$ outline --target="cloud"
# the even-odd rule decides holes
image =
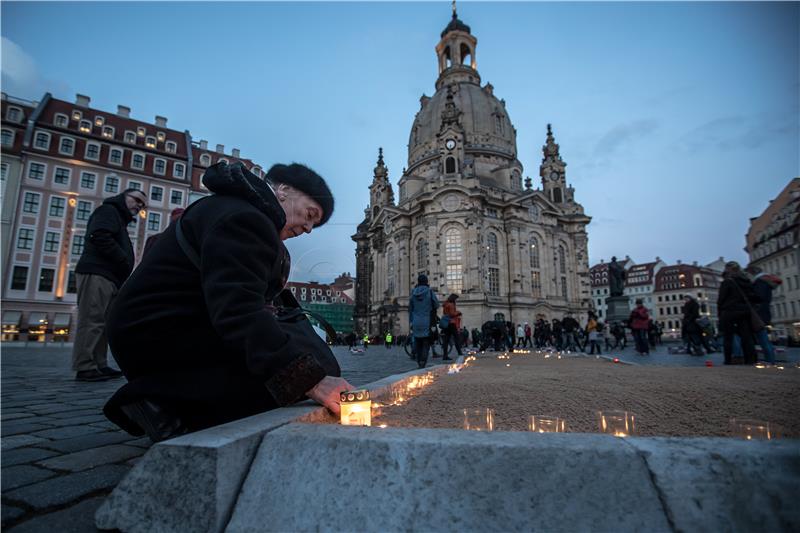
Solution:
[[[726,152],[744,149],[754,149],[770,143],[777,139],[798,138],[799,131],[797,120],[790,115],[772,115],[764,114],[757,116],[727,116],[714,119],[694,128],[683,134],[677,142],[679,148],[690,153],[696,153],[703,150],[714,149]]]
[[[636,141],[653,133],[659,126],[658,121],[654,119],[641,119],[617,125],[600,138],[595,147],[595,154],[600,155],[607,156],[612,154],[625,144]]]
[[[1,66],[3,91],[12,95],[30,99],[38,99],[46,92],[65,94],[70,92],[69,87],[66,83],[50,80],[43,77],[33,57],[28,54],[17,44],[6,37],[2,37],[2,57]]]

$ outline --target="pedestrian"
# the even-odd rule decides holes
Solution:
[[[578,339],[577,338],[577,332],[580,328],[578,321],[573,317],[572,313],[568,313],[561,321],[563,334],[565,339],[564,342],[564,346],[566,350],[577,351],[582,351],[582,348]]]
[[[362,336],[362,341],[364,349],[366,351],[370,342],[370,341],[368,333],[364,333],[363,338]]]
[[[462,348],[468,346],[469,344],[469,332],[467,328],[462,325],[462,328],[460,334],[460,339]]]
[[[554,318],[552,321],[551,332],[552,330],[552,337],[555,348],[559,351],[563,349],[563,328],[562,324],[559,320]]]
[[[122,377],[122,372],[108,366],[107,359],[108,351],[106,313],[122,285],[132,272],[134,264],[134,251],[126,228],[146,205],[147,196],[139,189],[127,189],[120,194],[107,198],[91,215],[87,225],[84,250],[76,266],[78,317],[72,356],[72,366],[77,381],[101,381]]]
[[[636,306],[631,312],[629,320],[635,343],[636,351],[638,355],[649,355],[648,336],[648,332],[650,319],[648,311],[644,306],[642,299],[635,299]]]
[[[481,339],[481,333],[477,328],[473,328],[471,332],[472,343],[472,347],[474,348],[478,348],[480,347]]]
[[[524,327],[525,342],[524,342],[523,346],[526,347],[533,347],[532,342],[532,330],[530,324],[527,322],[525,322]]]
[[[163,235],[163,231],[162,233],[154,234],[147,238],[145,245],[143,249],[142,256],[147,255],[150,250],[161,236]],[[176,208],[171,211],[170,216],[170,224],[172,224],[179,219],[182,214],[185,210],[182,208]]]
[[[391,348],[393,339],[392,336],[391,332],[387,332],[385,336],[385,347],[388,351]]]
[[[601,337],[601,328],[600,323],[597,319],[596,315],[591,311],[589,311],[587,325],[585,329],[588,339],[590,349],[589,354],[595,354],[595,349],[599,356],[601,353],[601,347],[600,343]]]
[[[443,305],[443,317],[447,317],[447,325],[444,329],[443,356],[443,361],[448,361],[452,360],[449,356],[451,342],[454,344],[458,355],[462,356],[460,337],[459,333],[461,328],[461,318],[462,314],[456,307],[457,294],[451,293]]]
[[[753,320],[761,320],[754,307],[762,301],[755,291],[753,285],[738,263],[733,260],[725,264],[722,284],[720,285],[717,306],[720,317],[720,328],[723,333],[724,339],[723,343],[725,364],[733,364],[732,355],[734,335],[739,335],[745,364],[756,364],[756,355],[754,345],[754,336],[756,332],[753,326]]]
[[[753,289],[761,301],[754,306],[756,311],[766,327],[756,333],[756,340],[761,347],[766,362],[770,364],[775,364],[775,350],[769,338],[769,328],[772,322],[771,308],[772,292],[783,281],[778,277],[773,275],[769,275],[763,272],[759,266],[751,265],[746,268],[746,272],[753,277]]]
[[[700,318],[700,306],[696,299],[689,295],[685,295],[683,308],[682,331],[686,337],[687,345],[687,352],[691,355],[695,355],[700,356],[704,355],[702,345],[702,329],[699,323]]]
[[[427,365],[428,353],[432,338],[432,330],[436,328],[437,324],[431,320],[439,306],[438,300],[428,284],[428,277],[424,274],[419,274],[417,281],[417,285],[412,291],[409,301],[409,322],[414,340],[414,350],[418,367],[423,368]]]
[[[288,335],[274,314],[273,302],[281,303],[292,294],[284,289],[290,268],[290,258],[283,241],[308,233],[327,222],[333,212],[333,197],[324,180],[312,170],[299,164],[273,166],[262,180],[239,163],[221,163],[208,167],[202,181],[212,194],[195,202],[163,234],[124,285],[108,312],[109,345],[128,381],[104,406],[106,417],[133,435],[147,433],[153,442],[284,406],[309,397],[338,415],[339,393],[352,387],[339,376],[339,366],[328,348]],[[298,346],[321,348],[312,353]]]
[[[517,324],[516,333],[516,347],[523,347],[525,340],[525,332],[523,324]]]

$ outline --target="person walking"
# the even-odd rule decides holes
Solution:
[[[424,274],[419,274],[417,281],[417,285],[412,291],[409,302],[409,321],[412,331],[416,360],[419,368],[424,368],[427,364],[428,356],[432,335],[432,331],[437,325],[431,322],[431,317],[439,306],[438,300],[428,284],[428,277]]]
[[[563,329],[562,322],[555,318],[552,321],[552,325],[551,327],[554,346],[559,351],[563,349]]]
[[[600,330],[599,323],[595,314],[590,311],[587,323],[585,330],[587,335],[590,349],[589,354],[595,354],[596,349],[599,356],[601,353],[600,339],[601,335]]]
[[[723,344],[725,365],[733,364],[732,356],[734,335],[739,335],[745,364],[756,364],[756,355],[754,345],[755,332],[752,324],[753,320],[754,306],[762,302],[760,298],[756,293],[753,285],[738,263],[730,260],[725,266],[723,273],[723,281],[720,286],[717,305],[720,316],[720,327],[724,336]]]
[[[523,347],[525,340],[525,332],[523,324],[517,324],[516,333],[516,347]]]
[[[444,330],[443,357],[443,361],[448,361],[452,360],[449,356],[451,340],[455,347],[458,355],[462,356],[460,339],[461,319],[462,313],[456,309],[456,302],[458,295],[453,293],[449,295],[443,306],[443,315],[449,318],[447,326]]]
[[[526,347],[533,347],[532,340],[532,330],[530,324],[526,321],[524,325],[524,330],[525,340],[523,346]]]
[[[649,355],[648,334],[650,318],[648,311],[644,306],[642,299],[636,299],[636,306],[631,313],[629,320],[635,343],[636,351],[638,355]]]
[[[704,355],[702,345],[702,329],[699,323],[700,317],[700,306],[696,299],[689,295],[686,295],[684,300],[682,324],[682,333],[686,336],[687,350],[690,355],[695,355],[700,356]]]
[[[102,381],[123,376],[122,372],[109,367],[107,361],[108,345],[106,331],[106,313],[123,283],[131,274],[134,264],[134,251],[126,228],[146,205],[147,196],[139,189],[127,189],[118,195],[107,198],[91,215],[87,225],[84,250],[76,266],[78,311],[77,326],[72,355],[72,366],[77,381]]]
[[[755,307],[756,311],[766,327],[756,333],[756,340],[762,349],[765,361],[770,364],[775,364],[775,350],[769,338],[769,327],[772,321],[771,309],[772,293],[775,288],[783,282],[777,276],[765,274],[759,266],[751,265],[746,268],[746,272],[753,277],[753,288],[756,294],[761,300]]]
[[[385,347],[388,351],[391,348],[393,339],[391,332],[387,332],[385,336]]]
[[[365,352],[366,351],[369,345],[370,340],[369,339],[369,335],[366,333],[365,332],[362,338],[362,341]]]
[[[564,339],[564,346],[566,350],[577,351],[581,351],[582,348],[577,338],[577,330],[581,329],[578,322],[572,315],[572,313],[567,313],[566,317],[561,320]]]

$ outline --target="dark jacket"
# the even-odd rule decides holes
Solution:
[[[274,269],[285,250],[278,233],[285,223],[284,212],[268,185],[239,166],[222,164],[209,168],[202,181],[215,194],[193,204],[178,221],[167,228],[116,297],[108,316],[107,327],[111,349],[130,382],[107,404],[106,413],[114,422],[114,409],[140,396],[160,398],[164,403],[191,406],[183,414],[188,420],[199,405],[215,410],[214,417],[195,420],[194,427],[212,425],[297,401],[326,375],[312,355],[296,352],[290,339],[282,330],[267,306],[286,281]],[[178,245],[175,228],[179,223],[190,246],[200,254],[201,270],[196,269]]]
[[[630,315],[630,324],[631,329],[645,330],[646,332],[649,328],[649,322],[650,318],[647,309],[642,305],[637,305],[632,311]]]
[[[701,333],[701,328],[697,323],[697,319],[700,318],[700,307],[698,301],[691,299],[686,303],[684,304],[683,311],[683,328],[685,333],[690,334]]]
[[[411,328],[413,337],[425,338],[431,336],[431,327],[436,324],[431,324],[431,315],[439,306],[438,300],[433,292],[428,285],[419,285],[412,290],[409,302],[409,321]]]
[[[89,219],[84,240],[84,250],[76,266],[75,272],[83,274],[95,274],[105,277],[120,287],[130,274],[134,264],[134,251],[127,230],[127,225],[134,219],[126,205],[124,195],[120,194],[108,198],[92,213]]]
[[[720,286],[717,303],[718,311],[720,315],[725,314],[741,314],[749,312],[751,304],[754,308],[761,300],[754,290],[753,285],[748,279],[742,276],[725,279]]]
[[[772,320],[770,307],[772,299],[773,286],[763,279],[763,274],[758,274],[753,283],[753,290],[760,300],[760,302],[754,306],[759,316],[765,324],[771,324]]]

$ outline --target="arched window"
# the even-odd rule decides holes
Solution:
[[[423,238],[418,240],[416,247],[417,259],[417,274],[427,274],[428,258],[428,245],[427,241]]]
[[[471,51],[468,45],[462,43],[460,49],[461,60],[461,64],[464,65],[471,66]]]
[[[448,46],[444,51],[445,64],[445,68],[449,68],[452,66],[452,62],[451,55],[450,47]]]
[[[530,238],[530,265],[532,269],[540,269],[539,243],[537,237],[532,235]]]
[[[389,249],[386,254],[387,262],[387,293],[389,297],[394,296],[395,292],[395,255],[393,249]]]
[[[210,166],[211,160],[210,156],[207,154],[203,154],[202,156],[201,154],[200,162],[202,166]]]
[[[563,245],[559,245],[558,253],[559,269],[560,274],[566,273],[566,256],[565,249]]]
[[[461,232],[455,228],[449,228],[445,234],[446,284],[449,292],[460,294],[463,289],[463,248]]]
[[[487,236],[487,262],[492,265],[495,265],[499,263],[498,242],[497,236],[493,233],[489,233]]]
[[[450,174],[455,173],[456,171],[456,165],[455,158],[451,157],[447,157],[445,163],[445,173]]]
[[[560,188],[561,187],[557,187],[553,189],[553,201],[556,203],[562,203],[562,192]]]

